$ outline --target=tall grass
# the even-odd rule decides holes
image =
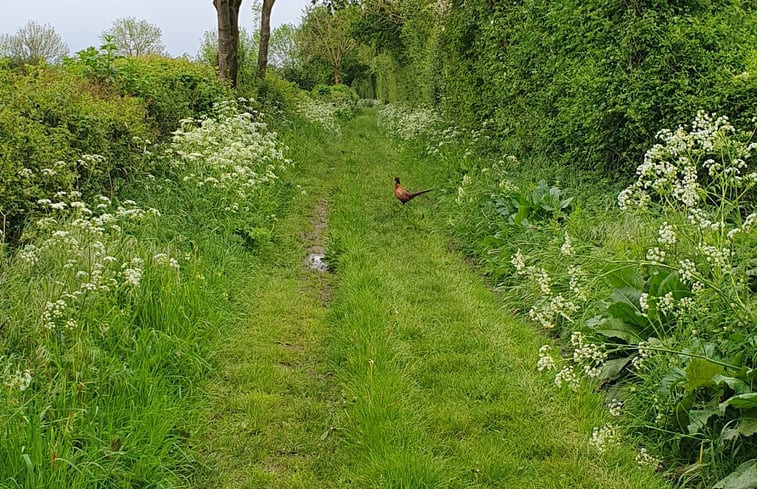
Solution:
[[[254,114],[233,102],[219,105],[213,116],[196,121],[186,120],[165,153],[156,152],[152,173],[136,177],[129,187],[130,201],[123,194],[112,201],[102,195],[86,203],[77,192],[60,192],[39,201],[48,214],[25,228],[19,249],[3,249],[0,271],[0,485],[4,487],[187,487],[200,468],[188,444],[202,420],[197,411],[197,384],[210,371],[209,348],[219,329],[238,319],[235,295],[250,271],[252,251],[266,245],[274,214],[287,191],[278,177],[291,163],[282,156],[283,147]]]
[[[755,148],[753,128],[734,129],[726,118],[699,113],[691,126],[663,131],[638,168],[636,181],[613,182],[593,173],[578,175],[536,159],[522,162],[515,156],[485,153],[476,139],[430,121],[424,137],[410,143],[420,162],[436,165],[439,186],[448,190],[448,221],[460,247],[474,257],[513,310],[532,320],[534,325],[553,339],[533,353],[535,366],[559,389],[578,390],[582,384],[606,387],[608,408],[617,421],[596,428],[590,440],[599,450],[621,438],[638,444],[638,463],[686,471],[681,483],[704,488],[729,475],[749,473],[748,461],[757,456],[753,429],[754,398],[755,252]],[[408,125],[413,126],[418,119],[408,117]]]

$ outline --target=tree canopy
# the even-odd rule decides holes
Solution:
[[[102,32],[100,38],[104,43],[108,38],[115,44],[118,54],[126,56],[142,56],[152,54],[164,54],[165,47],[162,42],[162,31],[158,26],[150,23],[145,20],[138,20],[134,17],[118,18],[113,23],[111,27]]]

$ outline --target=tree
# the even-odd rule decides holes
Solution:
[[[232,87],[236,87],[238,75],[238,54],[239,34],[238,19],[242,0],[213,0],[213,4],[216,9],[218,25],[219,73],[222,79],[229,81]]]
[[[161,40],[162,33],[159,27],[144,20],[138,20],[132,16],[115,20],[110,28],[102,32],[100,39],[105,43],[109,38],[114,43],[117,49],[117,54],[128,56],[142,56],[152,54],[164,54],[164,46]]]
[[[271,13],[275,0],[263,0],[261,15],[259,52],[258,55],[258,76],[262,78],[264,76],[268,61],[268,55],[270,35],[270,23]]]
[[[241,86],[252,81],[257,75],[256,64],[256,60],[258,48],[257,33],[251,33],[243,28],[239,29],[239,38],[237,51],[238,69],[238,85]],[[200,48],[196,56],[196,60],[217,68],[219,64],[219,53],[218,34],[216,30],[205,32],[201,41]]]
[[[326,6],[315,6],[308,10],[304,19],[297,38],[302,53],[307,57],[322,59],[329,63],[333,71],[334,82],[339,85],[342,81],[342,67],[346,58],[356,50],[358,44],[352,35],[352,29],[359,16],[359,11],[354,7],[349,7],[332,11]]]
[[[272,31],[269,46],[269,64],[282,69],[293,69],[300,64],[298,57],[299,53],[295,38],[298,28],[291,24],[282,24]]]
[[[15,35],[0,35],[0,57],[9,57],[16,63],[35,64],[44,61],[51,63],[58,63],[68,52],[68,47],[50,24],[43,25],[32,20],[18,30]]]

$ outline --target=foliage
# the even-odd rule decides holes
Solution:
[[[4,252],[0,260],[0,307],[4,312],[0,334],[0,423],[4,437],[0,449],[0,484],[27,487],[64,487],[144,485],[187,486],[196,474],[197,462],[186,443],[199,429],[201,416],[195,403],[196,389],[211,367],[207,355],[217,331],[240,320],[233,297],[236,282],[250,280],[245,244],[234,231],[269,228],[280,197],[280,172],[290,164],[281,154],[283,147],[256,117],[235,104],[223,104],[208,118],[184,121],[166,155],[153,157],[155,176],[143,173],[126,189],[144,204],[119,196],[114,199],[101,195],[89,199],[76,192],[51,192],[41,204],[46,208],[44,217],[29,225],[17,253]]]
[[[239,87],[244,91],[255,85],[256,77],[255,73],[258,53],[258,43],[259,35],[258,31],[251,32],[243,28],[239,31],[238,62],[239,66],[238,81]],[[197,60],[218,70],[218,38],[217,31],[206,31],[203,35],[200,48],[196,56]]]
[[[95,80],[107,83],[126,95],[137,97],[143,100],[151,117],[155,122],[163,135],[173,131],[184,118],[209,112],[214,104],[230,97],[231,92],[216,76],[213,70],[206,66],[183,59],[174,59],[157,56],[148,56],[137,58],[127,58],[119,57],[115,54],[116,46],[112,43],[107,43],[98,50],[92,47],[77,53],[77,57],[68,61],[68,66]]]
[[[333,80],[336,85],[342,83],[342,70],[346,59],[357,50],[358,44],[351,34],[353,25],[357,18],[358,12],[356,8],[347,8],[332,12],[327,7],[312,7],[306,14],[297,36],[297,41],[300,46],[300,51],[305,57],[307,62],[314,59],[327,62],[333,70]]]
[[[757,261],[757,212],[754,129],[737,131],[727,118],[698,113],[691,126],[658,132],[659,142],[651,147],[636,171],[637,179],[623,191],[591,174],[579,179],[569,170],[509,156],[493,162],[481,153],[486,139],[477,142],[453,129],[428,133],[409,142],[433,157],[433,165],[456,186],[449,219],[460,246],[475,257],[514,309],[519,310],[557,340],[534,353],[538,370],[546,372],[559,389],[578,390],[586,383],[607,388],[608,410],[618,421],[595,429],[590,442],[601,450],[622,437],[620,425],[639,442],[638,463],[654,467],[687,468],[682,482],[698,487],[729,484],[751,469],[738,466],[757,456],[754,361],[757,356],[757,301],[753,267]],[[529,225],[518,224],[518,211],[523,208]],[[543,199],[548,199],[547,211],[539,213]],[[547,178],[568,181],[549,186]]]
[[[379,108],[378,115],[378,122],[383,131],[402,140],[408,141],[417,138],[431,135],[437,131],[442,121],[441,116],[436,112],[430,109],[420,109],[410,110],[409,107],[393,104],[386,104]]]
[[[621,4],[608,0],[550,2],[545,0],[515,3],[451,0],[411,0],[382,7],[385,2],[366,0],[358,23],[377,53],[371,66],[382,86],[378,96],[393,102],[407,102],[417,106],[440,104],[446,116],[463,128],[481,130],[487,121],[486,132],[499,150],[525,157],[545,157],[560,164],[584,168],[613,168],[630,173],[654,139],[655,128],[678,126],[703,107],[732,115],[735,123],[745,125],[757,113],[755,63],[757,16],[753,3],[706,1],[692,3],[634,1]]]
[[[682,483],[698,487],[725,486],[752,469],[738,466],[757,456],[754,401],[757,307],[754,266],[757,261],[757,213],[754,129],[737,131],[728,119],[699,112],[689,127],[658,131],[658,142],[649,149],[636,171],[637,179],[621,192],[616,183],[602,182],[597,175],[577,175],[559,166],[507,157],[493,161],[480,150],[489,144],[478,132],[468,136],[453,127],[409,139],[409,145],[426,154],[442,180],[451,179],[449,221],[462,249],[474,256],[513,309],[521,312],[556,340],[533,353],[538,368],[561,389],[580,390],[584,384],[605,387],[612,424],[596,427],[589,442],[601,451],[632,432],[640,446],[636,461],[656,469],[685,467]],[[520,209],[526,217],[518,223]]]
[[[291,24],[281,24],[272,31],[269,46],[269,59],[271,65],[281,70],[285,73],[289,71],[296,71],[299,67],[301,63],[297,44],[295,38],[297,27]]]
[[[292,114],[296,113],[301,103],[306,96],[304,92],[292,82],[286,80],[275,73],[269,70],[260,84],[257,91],[257,98],[264,108],[264,112],[274,116],[274,120],[283,119]]]
[[[145,120],[146,114],[142,104],[136,99],[119,96],[97,88],[85,79],[64,70],[40,67],[25,74],[0,69],[0,141],[0,229],[6,233],[6,239],[12,241],[19,237],[25,219],[39,209],[38,201],[58,191],[77,191],[89,196],[99,192],[105,192],[112,195],[122,177],[143,167],[145,156],[142,150],[143,144],[156,136],[153,127]],[[95,154],[103,157],[88,156]]]
[[[111,42],[115,45],[117,54],[123,56],[163,55],[165,48],[161,40],[162,34],[161,29],[156,25],[150,23],[145,20],[138,20],[133,17],[127,17],[114,20],[111,27],[102,32],[100,38],[103,43]]]
[[[703,107],[732,114],[738,124],[746,124],[755,112],[755,77],[746,70],[752,47],[756,44],[757,18],[752,6],[738,2],[700,2],[685,6],[672,2],[631,2],[623,6],[611,1],[598,0],[589,2],[531,2],[514,6],[478,4],[463,8],[453,7],[445,24],[441,48],[449,76],[444,78],[446,92],[442,98],[449,113],[462,111],[464,124],[475,125],[488,118],[494,119],[494,132],[507,140],[508,148],[524,157],[533,153],[543,154],[559,162],[576,166],[632,169],[653,141],[655,128],[678,126]]]
[[[13,35],[6,34],[0,35],[0,58],[7,57],[15,64],[19,65],[26,64],[38,64],[42,61],[53,64],[60,62],[68,52],[67,46],[51,25],[47,24],[43,25],[35,21],[31,20]]]

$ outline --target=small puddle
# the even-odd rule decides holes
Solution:
[[[308,255],[306,260],[307,266],[311,269],[321,272],[328,272],[328,265],[325,259],[325,255],[322,253],[312,253]]]

